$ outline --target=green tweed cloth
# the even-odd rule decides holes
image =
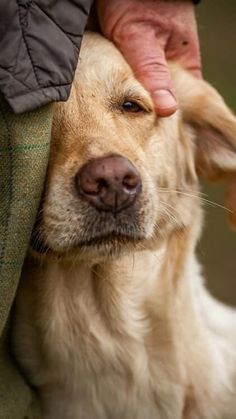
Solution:
[[[19,115],[14,115],[4,99],[0,95],[0,419],[34,419],[39,418],[36,408],[32,408],[34,401],[32,393],[11,357],[8,343],[9,339],[6,326],[18,284],[22,266],[29,241],[37,209],[39,204],[48,158],[51,131],[52,105],[48,105],[35,111]]]

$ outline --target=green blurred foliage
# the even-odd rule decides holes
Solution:
[[[217,88],[233,111],[236,112],[236,0],[204,0],[196,7],[201,47],[204,78]],[[227,222],[227,212],[220,208],[205,204],[205,225],[202,239],[199,245],[199,254],[208,287],[214,295],[222,300],[231,304],[236,304],[236,233],[231,231]],[[203,184],[203,191],[207,194],[206,198],[214,202],[224,205],[224,190],[223,185],[211,185]]]

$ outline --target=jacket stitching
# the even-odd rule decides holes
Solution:
[[[40,87],[40,83],[39,80],[33,60],[28,44],[26,39],[26,35],[24,30],[23,27],[24,26],[23,23],[20,8],[19,0],[17,0],[18,9],[19,19],[22,34],[22,38],[24,42],[28,55],[30,60],[33,71],[37,85]],[[31,6],[32,2],[30,2],[29,6]]]
[[[61,84],[50,86],[51,85],[40,86],[36,89],[29,89],[28,92],[24,92],[17,94],[15,94],[12,96],[7,95],[6,97],[9,99],[15,98],[27,95],[33,93],[38,92],[42,92],[45,98],[50,98],[50,95],[46,94],[43,90],[44,89],[49,89],[56,90],[57,88],[69,86],[73,83],[69,82],[67,83]],[[51,101],[53,101],[56,99],[51,98]]]
[[[51,88],[65,86],[70,85],[73,83],[71,82],[58,84],[54,85],[46,84],[42,84],[35,89],[32,89],[32,88],[28,86],[20,80],[19,79],[15,77],[15,75],[11,73],[12,72],[6,69],[0,65],[0,67],[3,71],[7,72],[10,76],[20,84],[27,89],[28,92],[34,92],[39,90],[42,88]],[[21,91],[19,95],[23,94],[21,93]],[[12,96],[7,96],[10,97]]]
[[[25,87],[28,91],[32,91],[32,89],[23,82],[17,78],[16,77],[10,70],[8,70],[0,65],[0,67],[3,71],[7,73],[15,80],[20,84]]]
[[[20,45],[19,45],[17,54],[15,63],[14,67],[12,71],[12,75],[13,73],[14,75],[17,68],[19,58],[21,51],[21,43],[20,41]],[[29,0],[27,4],[28,6],[28,10],[29,8],[29,7],[31,4],[33,0]],[[22,3],[22,0],[18,0],[19,2],[21,1]],[[29,88],[28,87],[28,86],[25,85],[25,87]],[[22,42],[22,38],[21,36],[21,40]],[[21,25],[21,22],[20,23]],[[23,41],[24,43],[24,40]]]
[[[45,14],[49,20],[53,22],[53,23],[63,34],[67,36],[67,37],[75,48],[79,51],[79,48],[74,41],[70,38],[69,34],[62,29],[58,23],[54,21],[54,19],[43,10],[39,5],[32,1],[32,2],[37,8],[41,10],[41,12]]]
[[[21,52],[21,45],[22,39],[20,39],[20,43],[18,47],[18,52],[17,52],[15,64],[12,71],[12,75],[13,73],[14,75],[17,68],[18,63],[20,54]]]

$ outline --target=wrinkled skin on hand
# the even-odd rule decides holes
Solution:
[[[198,35],[193,2],[190,0],[97,0],[97,9],[101,28],[105,36],[116,44],[132,68],[136,76],[150,93],[152,97],[156,113],[160,116],[168,116],[175,112],[177,108],[177,103],[175,98],[170,75],[167,66],[166,60],[177,60],[198,77],[201,75],[201,68]]]

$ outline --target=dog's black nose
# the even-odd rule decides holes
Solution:
[[[81,196],[88,202],[100,210],[115,212],[118,212],[132,205],[141,190],[141,181],[139,173],[131,162],[126,158],[119,156],[108,156],[110,157],[99,158],[92,161],[82,167],[76,175],[76,187],[79,194]]]

